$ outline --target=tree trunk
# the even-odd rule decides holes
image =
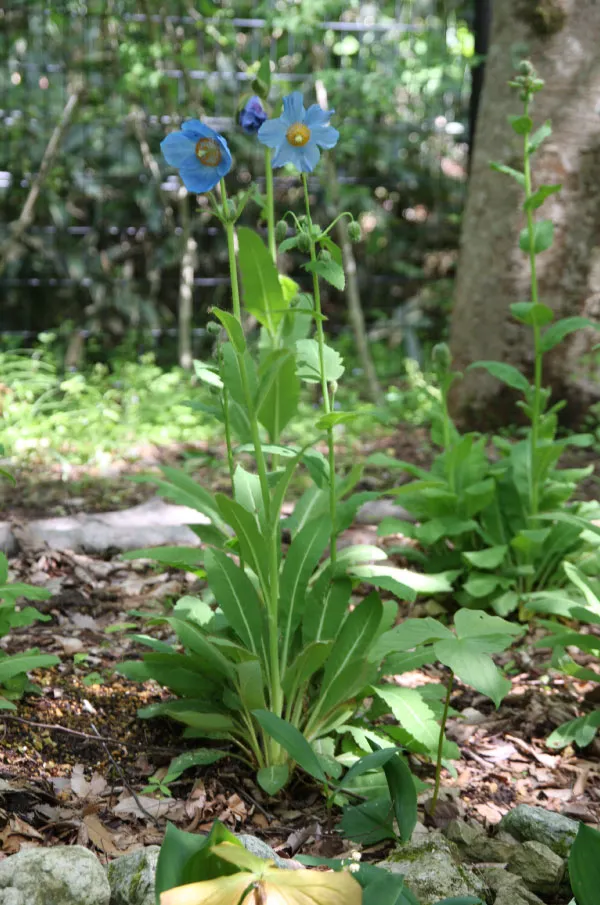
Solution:
[[[518,248],[519,230],[525,226],[522,191],[512,179],[489,169],[491,160],[522,170],[522,139],[512,133],[506,118],[523,110],[517,92],[507,85],[521,56],[530,59],[547,85],[535,98],[532,113],[535,127],[550,118],[554,132],[533,158],[534,189],[541,183],[562,183],[562,191],[548,199],[536,215],[553,220],[555,231],[554,246],[537,257],[541,301],[550,306],[558,318],[582,314],[593,318],[600,314],[600,57],[600,4],[595,0],[496,0],[467,202],[465,211],[454,308],[451,323],[451,345],[456,369],[463,372],[476,360],[496,360],[510,363],[532,374],[532,348],[530,328],[518,326],[510,316],[509,303],[530,300],[528,259]],[[565,423],[576,424],[600,394],[600,387],[583,379],[578,361],[598,338],[593,330],[575,333],[545,358],[544,383],[552,388],[554,398],[567,400]],[[465,429],[492,429],[517,418],[514,393],[480,370],[468,371],[455,386],[452,402],[454,416]]]

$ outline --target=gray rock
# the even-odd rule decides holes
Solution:
[[[520,841],[534,841],[542,843],[550,848],[561,857],[567,857],[578,830],[578,823],[564,816],[540,807],[525,805],[518,805],[502,818],[498,828],[509,833]]]
[[[117,858],[108,865],[108,876],[111,892],[110,905],[155,905],[155,889],[156,867],[161,847],[155,846],[150,846],[139,851]]]
[[[431,833],[429,836],[399,847],[390,860],[380,865],[395,873],[404,875],[406,885],[415,895],[422,905],[433,905],[441,899],[465,895],[472,895],[485,898],[485,883],[470,870],[460,863],[458,848],[438,833]]]
[[[503,867],[495,867],[481,869],[481,875],[489,887],[496,895],[494,905],[540,905],[544,905],[541,899],[526,887],[521,878],[509,872]]]
[[[541,842],[527,841],[518,848],[508,863],[509,870],[522,878],[524,883],[531,891],[542,894],[552,894],[557,891],[564,876],[565,864],[562,858]]]
[[[260,858],[273,861],[277,867],[285,869],[293,869],[294,865],[291,864],[289,859],[283,859],[276,854],[268,844],[256,837],[246,834],[242,834],[237,837],[245,848],[252,854]]]
[[[459,846],[462,856],[467,860],[473,862],[483,862],[506,863],[519,847],[519,843],[507,833],[502,832],[490,837],[483,828],[477,825],[472,825],[460,820],[452,820],[445,832],[447,838]]]
[[[51,848],[26,849],[0,862],[0,905],[110,905],[110,888],[104,869],[92,852],[80,846],[59,846]]]

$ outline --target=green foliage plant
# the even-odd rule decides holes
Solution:
[[[598,885],[600,881],[600,832],[580,822],[578,833],[570,852],[568,866],[570,885],[575,898],[571,900],[570,905],[594,905],[598,897]]]
[[[158,859],[156,881],[156,905],[200,905],[209,901],[215,905],[269,905],[276,902],[282,905],[298,905],[307,901],[317,905],[380,905],[387,902],[396,905],[419,905],[417,898],[404,884],[403,877],[376,866],[361,863],[359,854],[344,860],[300,856],[298,860],[306,866],[322,868],[318,871],[282,869],[267,859],[258,858],[246,850],[239,839],[216,820],[208,836],[185,833],[169,823]],[[480,899],[470,896],[461,896],[441,901],[435,905],[483,905]]]
[[[564,568],[570,586],[563,591],[538,592],[532,595],[527,604],[528,609],[545,617],[539,622],[548,631],[543,638],[536,642],[536,647],[552,649],[551,667],[576,680],[600,686],[600,636],[597,632],[600,625],[600,584],[595,576],[587,575],[571,563],[565,561]],[[549,747],[560,749],[574,743],[582,749],[592,742],[600,726],[600,708],[596,706],[582,716],[567,721],[557,727],[548,738],[546,743]],[[572,656],[572,651],[576,648],[588,658],[595,658],[597,669],[579,665]],[[590,526],[598,539],[600,532],[596,526]],[[588,632],[581,631],[583,626],[590,627]]]
[[[493,169],[513,179],[524,192],[523,208],[526,224],[519,237],[519,246],[530,262],[530,298],[510,305],[513,318],[531,330],[534,364],[532,383],[516,367],[503,362],[481,361],[474,364],[522,395],[518,403],[528,422],[522,438],[514,442],[499,436],[492,437],[494,455],[488,456],[488,438],[475,433],[461,434],[453,423],[448,410],[448,396],[451,385],[460,375],[451,371],[450,351],[443,345],[436,348],[432,359],[439,383],[440,405],[432,427],[432,440],[442,448],[429,471],[379,455],[373,458],[374,464],[402,469],[416,479],[395,489],[396,497],[418,523],[389,519],[380,525],[380,534],[399,533],[417,543],[403,548],[404,554],[417,560],[425,570],[454,572],[455,599],[464,607],[491,609],[502,617],[522,608],[530,593],[564,585],[563,561],[591,553],[584,531],[585,520],[578,524],[554,517],[557,511],[565,511],[579,483],[593,468],[559,469],[558,462],[567,445],[587,446],[591,440],[586,434],[557,438],[557,415],[565,402],[549,403],[550,391],[543,386],[543,358],[571,332],[594,325],[584,317],[570,317],[555,321],[553,311],[539,299],[536,256],[552,248],[553,223],[534,215],[548,197],[560,190],[561,185],[532,186],[531,160],[542,143],[552,133],[548,121],[535,130],[530,114],[533,97],[543,86],[530,63],[524,60],[511,84],[519,93],[524,112],[509,119],[511,128],[522,141],[523,170],[495,163]],[[576,515],[584,513],[583,505],[570,503],[569,510]]]
[[[0,709],[16,710],[15,701],[21,698],[24,693],[38,691],[37,687],[29,680],[27,673],[32,670],[59,664],[59,658],[54,655],[40,653],[38,649],[30,649],[21,653],[10,655],[0,650]],[[0,637],[5,637],[12,629],[29,626],[37,621],[47,621],[51,618],[41,613],[33,607],[27,606],[17,610],[16,605],[17,599],[23,597],[33,600],[47,600],[51,595],[46,589],[8,580],[8,561],[4,554],[0,552]]]
[[[279,242],[280,252],[293,245],[307,256],[305,269],[312,279],[312,297],[278,274],[274,252],[253,230],[235,225],[256,190],[253,186],[235,200],[228,197],[226,183],[210,172],[211,160],[227,161],[226,141],[195,119],[162,142],[191,192],[203,190],[227,237],[233,310],[213,308],[213,332],[220,333],[215,362],[197,363],[196,374],[213,392],[212,414],[223,424],[232,494],[212,493],[175,468],[164,468],[159,490],[170,499],[198,510],[204,522],[193,527],[205,545],[202,550],[177,549],[138,551],[163,563],[191,561],[205,573],[209,590],[203,598],[184,598],[165,619],[183,649],[146,635],[136,637],[150,650],[140,659],[121,664],[121,672],[137,680],[155,679],[178,697],[143,709],[141,717],[169,716],[185,724],[185,736],[219,742],[218,757],[231,753],[257,769],[258,783],[271,795],[281,790],[298,766],[330,791],[342,771],[332,746],[338,726],[349,725],[374,683],[380,682],[383,656],[372,655],[378,640],[394,623],[398,605],[372,592],[348,611],[354,585],[365,582],[405,600],[414,600],[418,591],[451,590],[445,574],[425,576],[389,565],[382,549],[367,545],[338,549],[338,535],[351,524],[358,509],[373,494],[354,491],[363,471],[359,463],[342,475],[337,470],[333,428],[352,419],[355,413],[335,410],[335,392],[345,369],[339,354],[326,343],[320,299],[320,280],[344,287],[341,253],[330,237],[333,223],[324,229],[312,221],[307,174],[319,159],[315,141],[331,148],[337,134],[328,124],[329,115],[315,105],[305,112],[298,92],[284,99],[284,114],[292,119],[267,120],[258,131],[267,135],[267,167],[291,160],[301,172],[304,215],[287,214],[294,235]],[[323,407],[303,445],[293,446],[282,442],[282,433],[296,413],[302,382],[319,386]],[[282,508],[292,476],[302,466],[313,482],[283,523]],[[259,343],[253,345],[244,330],[245,314],[254,316],[260,327]],[[215,749],[200,749],[196,758],[214,758]],[[283,526],[292,538],[286,550],[282,543]],[[269,193],[259,200],[263,208],[273,203]],[[267,82],[269,70],[265,66],[260,79]],[[264,218],[272,225],[276,222],[273,212]],[[326,455],[316,447],[324,440]]]

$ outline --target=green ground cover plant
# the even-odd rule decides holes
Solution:
[[[371,461],[376,465],[400,469],[416,479],[393,490],[395,497],[417,521],[416,526],[402,520],[388,520],[380,526],[380,534],[399,533],[417,543],[402,550],[426,571],[454,571],[453,597],[461,606],[490,609],[502,617],[522,609],[531,593],[565,585],[564,562],[585,559],[597,565],[597,545],[590,545],[587,530],[590,507],[572,501],[578,485],[594,468],[559,468],[560,457],[569,445],[586,446],[593,441],[588,435],[557,436],[557,415],[564,403],[560,400],[550,403],[550,393],[543,385],[543,357],[572,332],[595,325],[584,317],[571,317],[556,321],[552,310],[538,298],[537,256],[552,247],[553,225],[550,220],[536,218],[535,213],[561,185],[532,186],[532,157],[552,132],[548,122],[535,129],[530,114],[534,96],[544,85],[526,60],[511,85],[518,91],[524,110],[510,119],[510,125],[522,142],[522,171],[494,163],[492,168],[517,182],[525,194],[522,206],[526,224],[520,235],[519,246],[530,262],[530,299],[510,305],[513,318],[531,331],[534,364],[532,381],[514,367],[503,362],[483,361],[470,366],[483,369],[521,395],[519,405],[527,424],[517,442],[498,436],[491,438],[474,433],[462,435],[451,420],[448,403],[451,386],[461,376],[452,371],[450,352],[444,344],[435,348],[433,358],[441,399],[432,429],[432,441],[441,449],[430,471],[377,454]],[[553,515],[563,507],[579,518],[569,521]]]

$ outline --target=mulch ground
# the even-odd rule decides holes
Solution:
[[[139,720],[136,710],[164,697],[164,692],[156,683],[136,684],[116,675],[115,665],[140,653],[129,631],[143,628],[142,612],[165,613],[179,596],[199,590],[196,574],[158,571],[146,562],[26,549],[11,564],[13,578],[49,587],[53,598],[38,605],[50,620],[12,633],[2,645],[10,654],[33,646],[60,655],[61,665],[33,676],[41,691],[25,698],[14,712],[0,711],[0,858],[27,846],[79,842],[107,859],[150,843],[160,844],[167,819],[186,830],[207,831],[216,817],[234,829],[262,836],[285,856],[303,852],[331,856],[355,847],[335,833],[336,811],[328,815],[320,792],[301,777],[275,802],[267,799],[250,774],[232,760],[187,772],[171,788],[173,798],[161,798],[144,791],[150,776],[165,770],[171,758],[194,746],[181,738],[179,725],[166,720]],[[451,705],[462,715],[449,721],[448,735],[459,744],[462,759],[455,763],[455,775],[443,775],[450,803],[439,811],[441,822],[459,814],[473,817],[485,825],[495,825],[510,808],[522,802],[538,805],[593,824],[600,820],[600,741],[583,750],[551,751],[544,742],[554,727],[593,706],[593,687],[548,670],[548,652],[531,646],[539,631],[532,626],[528,638],[503,656],[514,688],[497,711],[487,699],[457,684]],[[389,439],[376,445],[404,458],[426,465],[430,455],[425,432],[413,431],[394,444]],[[58,480],[63,495],[44,497],[44,507],[25,497],[19,516],[57,514],[52,509],[59,497],[68,506],[69,490]],[[414,686],[441,678],[433,667],[389,679]],[[133,497],[125,497],[128,506],[153,492],[144,485],[131,484]],[[85,510],[95,498],[101,508],[116,508],[114,491],[105,507],[103,495],[86,495]],[[432,778],[431,766],[413,757],[413,768],[423,779]],[[375,529],[359,526],[360,542],[377,543]],[[385,844],[373,847],[370,854],[381,859]]]

